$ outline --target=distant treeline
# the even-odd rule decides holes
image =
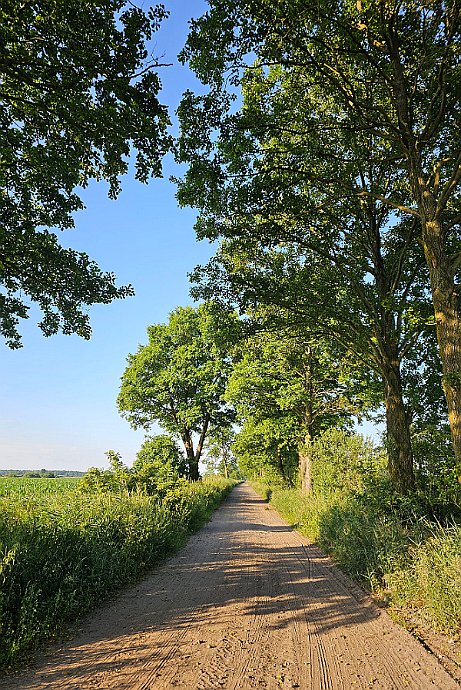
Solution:
[[[50,470],[44,469],[36,470],[4,469],[6,470],[0,469],[0,476],[12,476],[19,477],[23,476],[40,478],[64,477],[80,477],[84,475],[84,472],[69,470]]]

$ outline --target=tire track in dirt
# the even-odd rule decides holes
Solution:
[[[428,652],[372,603],[368,597],[344,576],[320,550],[290,528],[245,484],[238,486],[209,523],[188,545],[136,586],[129,589],[83,621],[78,635],[71,641],[53,649],[36,670],[0,679],[0,690],[215,690],[287,689],[316,690],[455,690],[460,687]]]

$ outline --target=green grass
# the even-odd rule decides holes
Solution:
[[[308,496],[295,489],[271,488],[269,492],[272,506],[293,526],[318,544],[333,557],[340,567],[353,578],[368,589],[375,592],[385,592],[397,606],[425,621],[434,629],[444,633],[455,634],[461,630],[461,525],[454,523],[447,527],[416,514],[404,517],[382,499],[381,507],[376,496],[354,496],[345,492]],[[260,483],[252,485],[266,499],[269,488]]]
[[[136,578],[183,544],[188,534],[202,525],[236,483],[219,479],[208,480],[194,484],[184,482],[167,492],[162,500],[147,496],[122,494],[85,494],[75,490],[76,483],[71,480],[58,480],[54,492],[48,484],[57,480],[7,480],[10,488],[0,498],[0,667],[7,668],[17,663],[45,639],[58,633],[66,623],[73,621],[99,603],[103,597]]]
[[[448,527],[431,525],[427,527],[427,536],[421,542],[410,547],[404,568],[390,572],[386,578],[386,583],[393,594],[394,601],[400,606],[410,609],[421,617],[432,627],[443,632],[452,633],[459,632],[461,628],[461,526],[455,525]]]
[[[16,477],[0,476],[0,497],[20,498],[29,497],[37,498],[41,495],[49,496],[74,490],[78,485],[79,477],[36,478],[26,477]]]

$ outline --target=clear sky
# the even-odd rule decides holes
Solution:
[[[61,234],[62,245],[87,252],[103,269],[115,272],[119,284],[133,283],[137,296],[107,305],[98,305],[90,310],[93,335],[89,342],[75,336],[55,336],[45,339],[36,325],[40,314],[32,308],[29,320],[22,323],[23,349],[12,351],[0,342],[0,378],[2,385],[0,404],[0,469],[64,469],[85,470],[91,466],[107,466],[104,452],[110,449],[120,452],[125,463],[131,465],[144,437],[143,431],[134,431],[117,413],[116,400],[128,353],[135,352],[139,344],[147,342],[146,329],[149,324],[165,322],[175,306],[191,303],[187,273],[200,263],[205,263],[214,251],[208,242],[197,243],[193,229],[195,214],[191,209],[179,209],[175,199],[175,185],[168,180],[170,175],[180,173],[169,157],[165,162],[163,180],[154,179],[147,185],[136,182],[131,174],[123,180],[123,190],[117,201],[108,200],[106,184],[94,184],[82,194],[87,209],[76,215],[76,227]],[[199,86],[190,71],[178,63],[177,55],[186,40],[189,18],[199,16],[207,9],[203,0],[167,0],[163,2],[171,14],[155,37],[154,53],[173,66],[161,70],[162,85],[161,101],[169,107],[172,120],[182,93],[188,88],[194,89]],[[367,434],[373,431],[367,424],[362,430]]]
[[[191,209],[179,209],[175,199],[175,187],[167,178],[178,171],[171,159],[166,159],[163,180],[154,179],[147,185],[136,182],[131,174],[123,180],[123,190],[117,201],[108,200],[106,184],[94,184],[82,194],[87,209],[76,215],[76,227],[61,234],[62,244],[87,253],[102,269],[115,272],[119,284],[133,283],[137,296],[90,308],[93,338],[88,342],[76,336],[55,336],[45,339],[36,325],[40,315],[32,309],[30,319],[21,324],[24,348],[12,351],[0,342],[0,378],[2,385],[0,408],[0,469],[35,468],[85,470],[91,466],[106,467],[105,451],[112,449],[120,452],[124,461],[130,466],[143,440],[143,432],[133,430],[117,413],[116,399],[127,355],[147,340],[146,329],[149,324],[165,322],[175,306],[191,303],[187,274],[196,264],[206,262],[214,251],[208,242],[197,243],[193,229],[195,214]],[[163,3],[170,11],[170,17],[155,36],[154,53],[173,66],[161,70],[162,88],[161,101],[168,105],[172,118],[183,91],[198,86],[188,68],[178,64],[177,54],[185,42],[189,18],[200,16],[205,10],[205,3],[200,0],[167,0]]]

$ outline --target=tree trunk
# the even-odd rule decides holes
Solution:
[[[310,348],[308,348],[306,360],[304,364],[304,387],[307,401],[303,410],[300,422],[301,437],[298,446],[299,470],[301,489],[303,493],[310,494],[312,490],[311,464],[312,460],[312,429],[314,420],[313,407],[314,394],[313,387],[313,358]]]
[[[307,431],[303,440],[298,449],[299,465],[299,472],[301,487],[301,491],[309,495],[312,491],[311,464],[312,458],[312,452],[311,448],[312,444],[311,436],[309,431]]]
[[[194,456],[194,458],[189,462],[189,477],[191,481],[198,481],[200,478],[198,461],[196,461]]]
[[[386,427],[388,462],[388,470],[393,485],[397,492],[403,494],[408,494],[414,489],[415,481],[413,466],[413,459],[409,423],[403,399],[399,360],[394,360],[385,363],[384,391],[386,414]]]
[[[186,428],[182,430],[181,436],[185,448],[188,467],[188,478],[193,481],[196,481],[200,478],[198,468],[198,460],[196,460],[196,455],[194,451],[192,436],[191,431]]]
[[[229,478],[228,461],[227,454],[227,450],[228,449],[224,448],[222,454],[222,459],[224,470],[224,476],[227,480]]]
[[[209,414],[206,414],[203,423],[202,428],[196,450],[194,460],[194,477],[190,477],[195,481],[200,479],[199,469],[198,469],[201,456],[207,432],[210,420]]]
[[[374,333],[378,355],[375,360],[379,367],[382,377],[384,389],[384,399],[386,411],[386,424],[388,471],[394,488],[398,493],[406,494],[412,491],[415,483],[410,428],[408,416],[405,407],[402,388],[400,351],[401,331],[394,310],[386,306],[395,289],[393,277],[387,269],[382,250],[381,226],[376,214],[376,205],[373,201],[368,213],[369,227],[369,235],[372,240],[372,258],[377,294],[376,310],[374,314]]]
[[[283,462],[283,457],[279,446],[277,446],[275,451],[276,455],[277,465],[278,470],[284,480],[286,479],[285,474]]]
[[[444,245],[444,234],[439,220],[423,220],[423,241],[426,260],[429,270],[436,323],[436,330],[442,364],[443,374],[442,383],[447,403],[451,435],[458,471],[458,479],[461,483],[461,322],[458,304],[459,300],[458,287],[455,283],[452,262],[446,253]]]
[[[403,133],[401,139],[406,150],[407,166],[414,199],[417,206],[422,225],[422,238],[425,256],[430,276],[431,290],[436,322],[436,330],[443,370],[442,384],[447,403],[452,442],[458,470],[458,479],[461,483],[461,328],[457,288],[454,277],[455,273],[452,261],[446,251],[447,236],[442,225],[442,216],[450,199],[458,188],[460,167],[458,160],[452,176],[451,189],[446,185],[440,189],[437,175],[425,174],[421,152],[420,141],[415,137],[409,124],[408,92],[398,49],[392,55],[394,63],[396,102],[401,122],[407,124],[407,132]]]

